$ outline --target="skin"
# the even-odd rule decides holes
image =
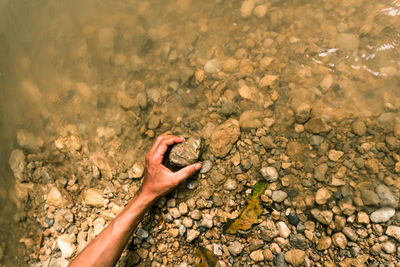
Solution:
[[[163,157],[169,146],[175,143],[179,143],[185,141],[181,137],[169,135],[159,136],[154,143],[146,156],[146,167],[143,181],[140,189],[129,203],[95,239],[91,241],[87,247],[71,262],[70,267],[84,266],[88,267],[95,266],[115,266],[123,250],[146,212],[159,197],[169,192],[181,182],[195,173],[201,168],[201,163],[197,163],[187,166],[176,172],[172,172],[162,164]]]

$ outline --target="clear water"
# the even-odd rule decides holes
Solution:
[[[168,130],[188,129],[198,131],[205,127],[210,115],[222,105],[233,106],[238,114],[248,109],[263,110],[272,107],[283,114],[277,121],[283,132],[286,128],[285,113],[290,105],[306,101],[313,105],[313,112],[333,121],[342,119],[377,115],[385,111],[397,111],[399,107],[399,90],[400,1],[355,0],[325,1],[255,1],[255,6],[264,5],[268,11],[261,19],[252,14],[248,19],[241,16],[241,1],[193,1],[189,0],[149,1],[124,0],[52,1],[1,0],[0,35],[0,129],[0,155],[2,160],[0,185],[1,241],[7,243],[6,263],[21,259],[21,247],[12,245],[17,243],[22,231],[31,231],[31,225],[12,224],[14,209],[12,205],[14,181],[7,164],[10,150],[17,145],[16,134],[19,129],[25,129],[40,137],[44,142],[68,129],[66,125],[75,125],[79,131],[95,138],[99,125],[119,129],[131,138],[131,143],[137,145],[136,155],[142,155],[151,138],[135,130],[148,122],[153,113],[161,116],[162,125],[154,131],[156,135]],[[193,72],[203,69],[208,60],[217,58],[221,64],[221,73],[206,74],[204,83],[196,83]],[[135,105],[129,108],[119,107],[124,100],[137,99],[139,93],[147,94],[149,98],[145,109]],[[279,84],[269,89],[257,89],[260,80],[265,74],[278,75]],[[234,57],[239,64],[233,72],[224,71],[224,63]],[[243,100],[238,90],[245,82],[254,94]]]

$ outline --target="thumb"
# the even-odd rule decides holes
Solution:
[[[199,163],[199,162],[191,165],[189,165],[174,173],[176,177],[179,181],[180,182],[184,180],[192,175],[196,172],[201,169],[202,165],[203,164]]]

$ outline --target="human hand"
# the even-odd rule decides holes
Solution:
[[[184,138],[172,135],[158,136],[147,155],[146,154],[145,173],[141,189],[141,193],[143,193],[150,197],[155,199],[167,193],[175,187],[181,182],[192,175],[202,167],[201,163],[197,163],[187,166],[176,172],[172,172],[162,164],[163,157],[169,146],[175,143],[180,143],[184,141]]]

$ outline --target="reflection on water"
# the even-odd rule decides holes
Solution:
[[[198,134],[208,139],[215,127],[229,117],[241,118],[241,123],[248,120],[248,128],[269,127],[275,121],[274,131],[278,135],[293,129],[294,121],[304,108],[312,117],[319,116],[332,123],[349,118],[364,118],[376,117],[386,112],[398,113],[400,100],[399,81],[400,1],[276,1],[252,0],[242,7],[242,1],[193,1],[189,0],[149,1],[124,0],[112,1],[13,1],[1,0],[0,5],[4,15],[0,20],[0,30],[1,140],[1,159],[7,163],[12,149],[18,147],[27,155],[32,171],[47,166],[50,176],[66,175],[68,167],[78,181],[89,171],[86,166],[62,166],[46,161],[52,158],[55,138],[72,134],[84,139],[84,149],[97,155],[95,162],[108,161],[108,167],[103,166],[102,175],[108,179],[122,172],[143,156],[154,136],[167,132]],[[23,252],[11,249],[23,236],[35,237],[46,228],[40,218],[30,218],[31,214],[23,210],[14,216],[10,198],[23,208],[14,191],[14,180],[8,167],[4,163],[1,172],[0,200],[3,204],[1,225],[8,225],[12,220],[21,221],[11,229],[23,229],[18,237],[1,232],[7,254],[5,262],[10,263]],[[37,174],[21,182],[57,183],[57,176],[46,179]],[[30,247],[26,250],[35,254],[25,257],[32,262],[43,260],[48,251],[36,252]],[[30,196],[31,206],[39,215],[43,201]],[[242,121],[244,111],[250,111]]]

